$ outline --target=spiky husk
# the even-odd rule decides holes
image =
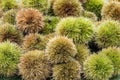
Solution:
[[[3,17],[3,22],[6,23],[13,24],[13,25],[17,22],[15,20],[16,14],[16,10],[12,10],[14,9],[8,11],[3,15],[2,19]]]
[[[56,0],[54,3],[53,8],[55,15],[62,17],[73,16],[80,16],[82,11],[82,8],[80,3],[79,0]]]
[[[45,48],[45,47],[43,43],[43,36],[39,34],[35,33],[35,34],[32,33],[26,36],[25,37],[23,43],[23,48],[25,51],[36,50],[34,49],[41,50]]]
[[[19,59],[22,52],[21,53],[21,48],[19,47],[15,44],[11,43],[8,41],[0,43],[0,75],[8,77],[13,76],[16,74],[17,74],[17,68],[18,70],[17,64],[19,63]]]
[[[35,8],[41,11],[45,14],[46,14],[47,8],[47,3],[48,5],[47,0],[22,0],[23,6],[26,7],[30,7]]]
[[[18,43],[16,44],[21,44],[22,42],[22,37],[23,39],[21,32],[16,29],[15,26],[7,23],[0,26],[0,42],[1,42],[9,40],[11,42]]]
[[[57,35],[55,33],[51,33],[49,34],[44,36],[43,40],[44,42],[42,43],[46,46],[50,39],[51,39]]]
[[[47,44],[46,50],[46,54],[48,54],[48,58],[52,64],[62,63],[66,62],[65,63],[71,60],[71,57],[74,57],[76,55],[77,51],[75,46],[72,41],[73,40],[68,39],[67,37],[61,36],[57,36],[49,40],[49,42]]]
[[[73,59],[72,59],[67,63],[66,63],[54,65],[53,70],[53,78],[56,80],[80,80],[80,71],[81,73],[80,69],[81,67],[79,63],[79,62]]]
[[[94,54],[89,57],[87,59],[84,63],[83,69],[84,71],[85,77],[90,80],[109,80],[109,78],[111,78],[114,71],[114,69],[112,63],[109,59],[110,58],[106,58],[108,57],[104,55],[100,55]]]
[[[85,9],[91,12],[94,12],[97,16],[97,17],[101,18],[101,10],[104,4],[104,0],[88,0],[84,5]]]
[[[114,47],[110,47],[106,49],[104,49],[100,52],[98,53],[103,54],[104,54],[111,60],[114,67],[114,74],[113,75],[115,76],[120,74],[120,48]]]
[[[0,0],[0,5],[2,2],[2,0]]]
[[[90,54],[90,52],[87,46],[80,44],[82,45],[76,45],[77,50],[77,54],[76,54],[75,58],[82,66],[83,64],[83,63]]]
[[[83,17],[85,17],[91,19],[93,21],[97,21],[97,17],[93,12],[85,11],[83,13]]]
[[[53,7],[54,3],[56,0],[48,0],[48,7]]]
[[[44,26],[43,17],[42,13],[37,10],[38,9],[29,8],[27,9],[21,9],[17,14],[16,20],[17,22],[18,29],[20,29],[22,31],[24,31],[22,32],[26,34],[31,33],[35,33],[40,32],[43,28]]]
[[[43,51],[33,50],[35,51],[30,51],[26,53],[21,56],[19,65],[18,65],[21,76],[22,74],[23,79],[28,80],[46,80],[47,76],[48,78],[50,73],[51,67],[48,60],[47,61],[47,57]]]
[[[120,0],[109,0],[109,2],[113,1],[117,1],[120,2]]]
[[[102,15],[103,19],[111,19],[120,21],[120,2],[113,1],[111,2],[110,2],[104,5],[102,9]]]
[[[55,30],[57,23],[61,20],[59,19],[61,18],[57,17],[46,16],[44,21],[45,23],[45,24],[42,34],[46,34],[53,33]]]
[[[3,15],[3,11],[0,7],[0,19]]]
[[[108,21],[103,21],[99,27],[99,28],[96,34],[96,41],[100,47],[105,48],[109,47],[110,46],[120,46],[120,26],[119,22],[112,20],[106,20]]]
[[[85,3],[89,0],[78,0],[82,3]]]
[[[88,43],[88,42],[91,38],[93,34],[93,27],[94,27],[92,23],[89,19],[83,17],[77,18],[71,17],[67,17],[69,18],[65,18],[60,21],[57,25],[56,30],[55,30],[58,35],[63,35],[68,36],[68,37],[73,39],[74,43],[78,43],[76,44],[81,43]]]
[[[3,11],[7,11],[11,9],[15,9],[18,8],[18,2],[17,4],[16,0],[2,0],[1,6]]]

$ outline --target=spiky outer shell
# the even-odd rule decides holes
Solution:
[[[14,24],[16,23],[15,19],[16,15],[16,10],[13,9],[8,11],[3,15],[2,19],[3,17],[3,22],[7,23],[15,25]]]
[[[47,4],[47,0],[22,0],[22,3],[24,7],[31,7],[39,10],[45,14],[46,14],[47,6],[48,2]]]
[[[53,17],[49,16],[46,16],[44,21],[45,23],[44,30],[43,28],[42,34],[49,34],[54,32],[57,24],[60,20],[60,18],[59,17],[55,17],[51,16]]]
[[[0,7],[0,19],[3,15],[3,11]]]
[[[43,36],[37,33],[32,33],[26,36],[25,37],[23,43],[23,48],[25,51],[36,50],[34,49],[41,50],[45,48],[45,47],[43,43]]]
[[[100,52],[98,53],[103,54],[104,54],[111,60],[114,67],[114,74],[113,75],[115,76],[120,74],[120,48],[114,47],[110,47],[106,49],[104,49]]]
[[[81,73],[80,69],[81,67],[79,63],[79,62],[73,59],[72,59],[67,63],[66,63],[54,65],[53,70],[53,78],[56,80],[80,80],[80,71]]]
[[[120,0],[108,0],[111,1],[116,1],[120,2]]]
[[[0,3],[2,3],[2,0],[0,0]]]
[[[18,12],[16,18],[17,23],[16,21],[18,28],[19,29],[22,31],[23,31],[23,33],[27,34],[31,33],[35,33],[40,32],[43,28],[44,27],[43,16],[41,12],[40,12],[36,9],[30,8],[26,8],[28,9],[22,9],[19,11]]]
[[[14,25],[12,25],[7,23],[0,26],[0,42],[6,41],[9,40],[11,42],[18,43],[16,44],[21,44],[22,43],[22,39],[23,37],[20,31],[17,30]]]
[[[7,41],[0,43],[0,75],[7,76],[7,77],[14,76],[16,73],[17,75],[17,68],[18,70],[17,64],[19,63],[19,59],[22,52],[21,53],[21,48],[19,47],[15,44],[8,42],[10,41]]]
[[[50,39],[51,39],[57,35],[55,33],[51,33],[49,34],[44,36],[43,40],[44,42],[42,43],[46,46]]]
[[[87,58],[90,54],[90,52],[87,46],[80,44],[81,45],[76,45],[77,50],[77,54],[76,54],[75,58],[82,66],[83,64],[83,63]]]
[[[18,65],[21,76],[22,74],[23,79],[28,80],[46,80],[47,76],[48,78],[50,73],[51,68],[49,64],[49,60],[48,62],[47,57],[43,51],[33,50],[35,51],[30,51],[22,55],[20,59],[20,63]]]
[[[102,21],[101,25],[100,25],[98,30],[96,34],[96,41],[100,47],[105,48],[106,48],[110,46],[120,46],[120,26],[119,22],[112,20],[108,20],[103,22]]]
[[[18,2],[17,4],[16,0],[2,0],[1,6],[3,11],[7,11],[11,9],[15,9],[18,8]]]
[[[108,3],[107,3],[103,6],[102,11],[102,15],[103,19],[111,19],[120,21],[120,2],[113,1]]]
[[[63,35],[68,36],[68,37],[73,39],[74,43],[78,43],[76,44],[81,43],[83,44],[84,43],[88,43],[88,42],[91,38],[93,34],[93,29],[94,27],[92,23],[89,19],[82,17],[77,18],[71,17],[67,17],[69,18],[65,18],[60,21],[57,25],[56,30],[55,28],[56,34],[61,35]]]
[[[97,17],[93,12],[85,11],[83,13],[83,17],[85,17],[91,19],[93,21],[97,21]]]
[[[89,0],[78,0],[82,3],[84,3],[88,1]]]
[[[80,3],[79,0],[56,0],[54,3],[53,8],[55,15],[62,17],[75,16],[80,16],[82,11],[82,8]]]
[[[100,19],[101,17],[101,10],[104,4],[104,0],[89,0],[84,4],[84,8],[89,11],[92,12],[94,12]]]
[[[54,3],[56,0],[48,0],[48,7],[53,7]]]
[[[47,44],[46,50],[46,54],[48,54],[48,58],[52,64],[65,63],[71,60],[71,58],[75,56],[77,52],[76,48],[72,41],[73,40],[68,39],[67,37],[61,36],[57,36],[49,40],[49,42]]]
[[[114,69],[112,63],[107,56],[103,55],[100,55],[94,54],[92,55],[86,59],[86,61],[84,63],[83,67],[84,73],[86,78],[90,80],[109,80],[109,78],[111,78],[114,71]]]

